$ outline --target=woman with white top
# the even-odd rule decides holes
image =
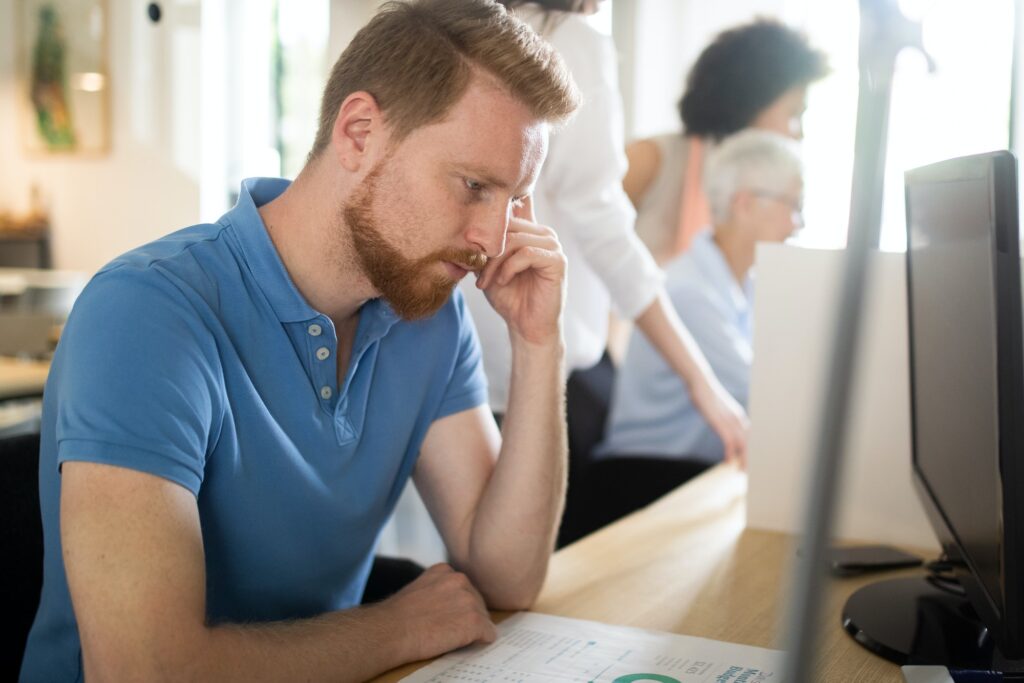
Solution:
[[[583,103],[573,120],[551,134],[548,154],[533,195],[533,205],[539,221],[555,228],[569,262],[564,320],[567,372],[596,365],[606,347],[610,302],[626,319],[632,319],[686,385],[695,405],[725,444],[726,460],[744,464],[748,421],[744,410],[723,387],[673,308],[665,292],[659,267],[634,232],[635,213],[620,183],[627,166],[623,150],[622,116],[613,45],[609,39],[592,28],[581,15],[596,10],[597,0],[547,0],[543,2],[501,0],[559,50],[583,95]],[[499,414],[505,411],[511,362],[507,329],[472,282],[462,286],[480,336],[492,410]]]

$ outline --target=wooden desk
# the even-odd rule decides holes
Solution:
[[[44,361],[23,361],[18,359],[0,356],[0,400],[42,396],[43,390],[49,369],[49,363]]]
[[[793,554],[792,538],[784,534],[744,529],[746,477],[731,469],[719,466],[648,507],[555,553],[544,589],[532,611],[666,631],[764,647],[781,647],[776,639],[786,603],[782,593],[789,585],[789,561]],[[828,618],[822,646],[819,682],[903,682],[899,667],[867,652],[842,631],[839,614],[844,601],[853,591],[878,577],[833,581],[828,599]],[[380,677],[378,681],[396,681],[421,667],[422,663],[399,668]],[[496,621],[508,614],[495,614]]]

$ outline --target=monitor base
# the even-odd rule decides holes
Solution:
[[[956,668],[993,670],[1008,672],[1024,671],[1024,660],[1006,660],[998,650],[986,627],[981,623],[967,599],[935,587],[923,577],[884,580],[865,586],[850,596],[843,609],[842,616],[843,627],[860,644],[872,652],[898,664],[943,665]]]

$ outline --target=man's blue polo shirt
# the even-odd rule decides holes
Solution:
[[[215,224],[193,226],[125,254],[96,274],[75,305],[56,353],[45,392],[40,474],[40,493],[45,540],[44,587],[23,663],[22,681],[81,681],[80,644],[63,566],[59,533],[60,462],[75,461],[106,463],[154,474],[182,485],[197,497],[205,555],[208,620],[244,622],[302,618],[359,604],[379,533],[411,473],[426,431],[435,420],[487,402],[477,337],[458,291],[431,319],[402,322],[381,299],[363,305],[347,375],[339,386],[336,363],[337,338],[331,319],[310,307],[290,280],[256,209],[286,189],[287,180],[245,180],[238,204]]]

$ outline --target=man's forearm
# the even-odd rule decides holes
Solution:
[[[406,635],[400,632],[402,625],[387,619],[382,606],[372,606],[332,613],[314,618],[266,625],[222,626],[209,629],[210,647],[208,663],[214,674],[209,680],[288,680],[363,681],[413,659],[405,646]],[[248,675],[240,675],[239,671],[247,671]]]
[[[540,347],[513,338],[512,351],[513,360],[508,407],[503,424],[501,454],[482,497],[472,528],[468,565],[464,569],[493,608],[524,609],[532,603],[544,580],[564,502],[566,482],[567,450],[564,401],[564,345],[560,339]]]
[[[87,680],[153,679],[168,675],[176,680],[219,681],[301,680],[306,681],[363,681],[418,657],[408,641],[412,634],[401,633],[403,625],[388,617],[385,606],[375,605],[300,620],[241,625],[227,624],[165,633],[159,645],[124,648],[114,658],[93,650],[85,643],[84,656]],[[144,654],[137,660],[127,656],[125,650],[133,650]]]

